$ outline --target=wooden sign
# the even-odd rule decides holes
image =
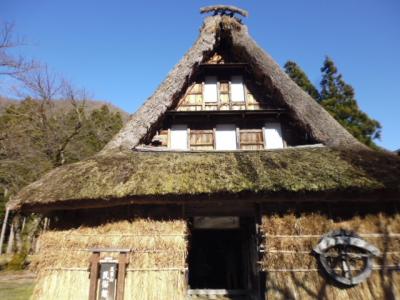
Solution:
[[[116,288],[118,268],[118,262],[114,260],[110,259],[100,260],[100,286],[98,294],[98,300],[116,300]]]
[[[194,217],[193,221],[193,225],[195,229],[235,229],[240,228],[240,226],[239,217],[235,217],[231,216],[233,217]]]

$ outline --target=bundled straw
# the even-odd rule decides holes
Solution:
[[[267,299],[392,299],[400,296],[400,215],[371,214],[363,216],[353,216],[342,220],[316,213],[305,213],[298,215],[290,213],[283,215],[272,215],[263,217],[262,228],[265,237],[264,254],[261,264],[262,268],[267,272]],[[354,231],[370,243],[380,249],[382,257],[375,260],[372,275],[367,281],[354,287],[345,289],[333,285],[320,269],[316,258],[312,253],[312,249],[319,241],[321,236],[332,230],[341,228]]]
[[[129,255],[129,262],[127,269],[125,299],[146,299],[150,300],[163,299],[184,299],[186,293],[185,284],[185,272],[187,252],[187,229],[186,222],[181,220],[169,220],[165,221],[145,219],[135,219],[130,222],[126,221],[115,222],[93,227],[83,227],[72,230],[50,231],[46,232],[40,236],[39,241],[40,249],[38,254],[33,257],[31,268],[39,274],[39,280],[34,292],[34,299],[86,299],[89,288],[89,261],[91,253],[89,248],[128,248],[132,251]],[[101,258],[106,257],[117,258],[118,252],[101,253]]]

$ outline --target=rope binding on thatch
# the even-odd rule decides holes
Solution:
[[[200,9],[200,13],[203,14],[213,12],[213,15],[226,15],[231,17],[235,17],[234,16],[235,13],[240,15],[244,17],[246,17],[249,15],[247,11],[234,6],[226,5],[215,5],[211,6],[203,7]]]

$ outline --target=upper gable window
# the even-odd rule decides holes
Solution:
[[[216,127],[215,138],[215,142],[216,150],[236,150],[237,148],[236,131],[236,126],[233,124],[218,124]]]
[[[268,149],[276,149],[283,148],[284,146],[282,136],[281,124],[277,122],[269,122],[265,124],[264,129],[264,134],[265,148]]]
[[[217,76],[206,76],[205,79],[203,93],[204,101],[207,102],[217,102],[218,96],[217,88],[217,84],[218,80],[217,81]]]
[[[231,101],[236,102],[243,102],[245,101],[244,88],[243,80],[243,76],[239,75],[236,75],[231,77]]]
[[[180,125],[172,125],[171,129],[170,144],[171,149],[178,150],[187,150],[188,148],[188,134],[187,125],[183,125],[179,124]]]

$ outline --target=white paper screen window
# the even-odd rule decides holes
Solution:
[[[170,139],[171,143],[171,149],[182,150],[187,150],[188,148],[188,138],[187,125],[172,125],[171,130],[171,135]]]
[[[244,92],[243,77],[241,76],[232,76],[231,79],[231,100],[234,102],[244,102],[245,100]]]
[[[218,97],[217,88],[217,77],[215,76],[206,76],[205,78],[203,94],[204,100],[206,102],[217,102],[217,95]]]
[[[216,137],[215,135],[216,141],[216,150],[235,150],[237,149],[236,138],[236,126],[232,124],[218,124],[216,127]]]
[[[264,127],[264,134],[265,148],[268,149],[276,149],[283,148],[282,132],[280,123],[275,122],[273,123],[266,123]]]

